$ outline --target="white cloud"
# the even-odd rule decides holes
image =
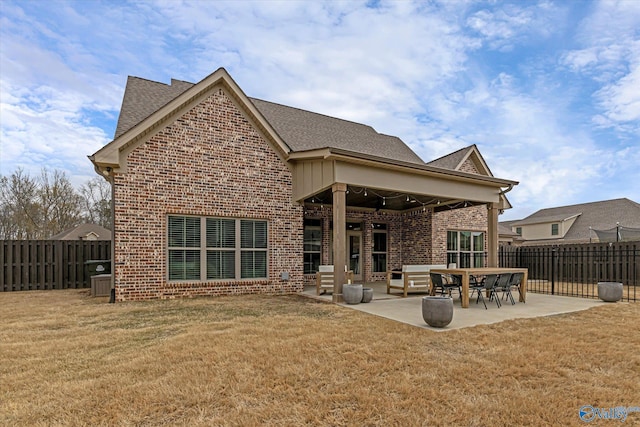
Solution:
[[[577,33],[577,40],[584,47],[566,52],[560,62],[576,73],[590,77],[600,86],[592,93],[600,111],[591,119],[597,127],[611,127],[622,133],[640,135],[640,89],[640,34],[638,30],[640,23],[640,2],[628,1],[601,1],[596,3],[592,12],[582,22]]]
[[[0,13],[2,108],[0,115],[3,171],[14,164],[38,166],[46,161],[73,170],[76,178],[92,175],[92,167],[86,158],[111,138],[127,74],[169,83],[170,77],[196,82],[223,65],[248,95],[372,125],[381,132],[402,137],[427,161],[476,142],[496,176],[522,181],[509,195],[517,210],[532,210],[574,197],[586,197],[584,189],[613,179],[620,170],[630,174],[634,140],[615,141],[615,148],[603,147],[601,134],[638,130],[638,48],[633,30],[640,25],[632,2],[597,3],[580,25],[575,47],[563,35],[575,31],[571,4],[492,3],[383,1],[371,8],[365,1],[200,2],[172,1],[109,4],[96,2],[47,3],[7,2]],[[591,83],[587,93],[560,73],[567,72]],[[574,49],[561,52],[551,46],[557,43]],[[561,55],[562,70],[554,70]],[[634,196],[630,187],[625,198]]]
[[[44,166],[53,169],[61,169],[69,171],[73,183],[81,183],[76,175],[86,176],[91,167],[87,156],[102,147],[108,140],[103,130],[94,126],[88,126],[80,113],[82,101],[76,98],[74,94],[58,93],[55,88],[40,86],[32,91],[14,87],[2,80],[2,92],[13,94],[5,102],[4,97],[0,105],[0,114],[2,118],[2,125],[0,129],[0,140],[2,144],[0,155],[1,173],[8,175],[19,166],[29,173],[36,174]]]
[[[506,51],[512,50],[516,45],[533,38],[545,38],[549,36],[556,23],[564,14],[563,10],[549,2],[541,2],[535,5],[505,4],[501,9],[482,9],[467,18],[466,24],[481,35],[491,49]]]
[[[606,119],[603,124],[608,123],[612,124],[634,122],[635,129],[630,129],[640,136],[640,61],[632,66],[630,72],[623,77],[603,87],[594,94],[595,98],[599,100],[600,104],[604,110],[603,115]]]

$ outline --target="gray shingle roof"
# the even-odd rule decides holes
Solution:
[[[498,223],[498,231],[499,235],[509,236],[514,237],[519,236],[518,234],[512,231],[510,227],[507,226],[502,223]]]
[[[254,98],[250,98],[256,107],[293,151],[303,151],[324,148],[339,148],[365,154],[373,154],[377,156],[413,163],[425,164],[422,160],[399,138],[378,133],[370,126],[278,104]]]
[[[465,147],[454,152],[439,158],[431,161],[427,163],[428,165],[448,169],[456,169],[458,166],[467,155],[469,151],[473,149],[474,145]]]
[[[377,132],[370,126],[357,123],[253,98],[249,98],[256,107],[290,148],[294,151],[303,151],[324,148],[337,148],[365,154],[372,154],[390,159],[421,164],[425,163],[403,141],[396,137],[384,135]],[[117,138],[194,85],[191,83],[175,80],[169,85],[135,77],[129,77],[127,83],[115,136]]]
[[[623,227],[640,228],[640,204],[626,198],[617,199],[551,208],[540,210],[522,220],[514,222],[510,225],[515,226],[546,222],[560,221],[575,215],[579,214],[571,229],[565,234],[564,240],[588,240],[590,236],[589,227],[599,230],[607,230],[616,227],[617,222]],[[592,233],[590,237],[595,237]]]
[[[127,131],[158,110],[172,100],[193,86],[191,83],[173,79],[169,85],[136,77],[128,76],[127,83],[114,138],[116,139]]]
[[[90,233],[94,233],[97,237],[96,240],[111,240],[111,231],[97,224],[89,224],[85,223],[64,231],[51,237],[50,240],[81,240],[87,237]]]
[[[548,212],[548,214],[542,215],[538,215],[534,214],[522,220],[517,221],[513,223],[514,226],[518,226],[535,224],[553,222],[557,222],[567,220],[573,217],[578,216],[583,213],[579,211],[566,211],[564,212]]]

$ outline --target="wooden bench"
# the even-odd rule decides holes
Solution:
[[[431,282],[429,273],[431,269],[438,269],[447,268],[447,266],[443,264],[436,265],[402,265],[401,278],[395,279],[391,276],[395,273],[391,271],[387,272],[387,294],[391,294],[391,289],[398,289],[403,291],[403,296],[406,297],[409,292],[430,292]]]
[[[316,274],[316,289],[317,295],[321,295],[321,291],[324,290],[324,292],[329,291],[333,292],[334,286],[334,265],[320,265],[317,273]],[[348,283],[352,283],[353,281],[354,275],[353,271],[347,271],[345,272]]]

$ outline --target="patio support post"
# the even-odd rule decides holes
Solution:
[[[498,218],[499,208],[493,203],[487,203],[488,217],[488,221],[487,242],[488,252],[487,267],[498,267]]]
[[[334,281],[333,302],[338,303],[343,302],[343,294],[342,287],[346,280],[345,268],[346,264],[346,196],[347,184],[337,183],[332,185],[333,201],[333,253],[334,275]]]

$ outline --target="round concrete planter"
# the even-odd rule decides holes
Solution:
[[[623,291],[623,284],[618,282],[598,282],[598,297],[602,300],[606,302],[614,302],[618,301],[622,299]]]
[[[453,315],[453,301],[451,297],[433,296],[426,296],[422,298],[422,314],[424,321],[430,326],[439,328],[447,326],[452,321]]]
[[[371,288],[363,288],[363,296],[361,302],[364,303],[368,303],[372,301],[373,297],[373,289]]]
[[[362,284],[344,284],[343,287],[343,298],[345,303],[350,304],[358,304],[362,301],[363,297],[363,288]]]

